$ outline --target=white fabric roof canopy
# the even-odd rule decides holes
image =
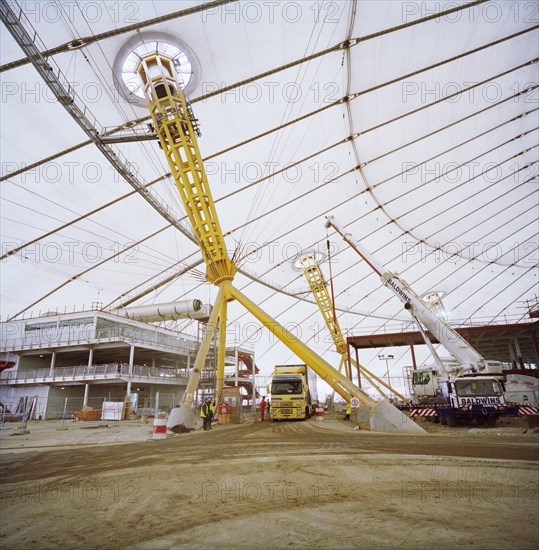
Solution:
[[[147,110],[121,99],[114,85],[112,67],[119,49],[137,33],[152,31],[177,36],[194,51],[200,63],[200,81],[190,96],[203,133],[199,141],[211,186],[230,252],[239,248],[242,267],[267,281],[263,285],[239,273],[235,284],[334,363],[333,346],[301,274],[290,261],[305,249],[326,252],[325,215],[334,215],[383,263],[402,274],[417,292],[445,291],[444,303],[454,322],[513,322],[526,318],[526,302],[537,297],[537,13],[530,12],[529,2],[421,3],[361,0],[357,2],[307,2],[270,5],[264,2],[230,3],[148,26],[144,21],[203,3],[137,2],[102,3],[90,2],[45,4],[24,2],[24,12],[46,49],[137,23],[140,28],[50,56],[100,125],[109,129],[146,116]],[[195,267],[138,300],[136,304],[165,302],[188,296],[212,302],[217,289],[201,280],[202,264],[197,246],[160,216],[113,168],[94,144],[86,145],[17,175],[12,173],[86,141],[88,137],[55,99],[31,62],[11,69],[7,64],[25,55],[6,28],[1,30],[2,96],[2,253],[39,238],[2,262],[2,317],[28,309],[36,312],[97,302],[118,304],[118,298],[144,282],[192,263]],[[407,319],[399,302],[340,237],[330,232],[333,278],[340,323],[345,331],[364,333],[403,328],[391,318]],[[156,141],[115,144],[143,184],[162,178],[150,188],[181,219],[185,214],[165,161]],[[230,340],[254,344],[259,366],[268,374],[273,364],[291,360],[290,352],[266,333],[253,335],[255,321],[236,304],[230,304]],[[261,74],[343,43],[344,47],[257,79]],[[381,32],[457,6],[464,9],[391,32]],[[248,83],[200,101],[203,95],[251,78]],[[139,245],[106,261],[132,242]],[[346,43],[378,32],[380,36]],[[328,263],[320,267],[329,278]],[[348,95],[350,100],[330,106]],[[99,208],[128,194],[107,208]]]

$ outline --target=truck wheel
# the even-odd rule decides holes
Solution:
[[[447,425],[450,427],[455,427],[457,422],[455,416],[447,416],[446,419]]]

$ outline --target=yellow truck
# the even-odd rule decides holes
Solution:
[[[312,415],[317,402],[317,396],[316,377],[315,373],[304,364],[300,365],[281,365],[275,366],[269,391],[270,397],[270,419],[275,420],[300,419],[304,420]]]

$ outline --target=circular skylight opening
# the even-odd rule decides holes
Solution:
[[[292,269],[297,272],[304,272],[304,264],[303,259],[305,256],[309,256],[313,257],[316,263],[320,265],[322,263],[326,260],[326,255],[322,251],[314,250],[308,250],[297,255],[291,261]]]
[[[114,83],[120,95],[130,103],[142,107],[147,107],[140,80],[136,72],[137,65],[142,57],[151,53],[161,53],[172,59],[179,80],[185,95],[188,96],[195,88],[200,80],[200,65],[196,56],[189,46],[179,39],[171,35],[157,32],[139,33],[128,41],[119,51],[114,62],[113,69]]]

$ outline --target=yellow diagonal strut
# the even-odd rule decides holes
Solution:
[[[300,260],[303,266],[304,274],[308,282],[329,331],[335,344],[336,349],[341,355],[346,354],[346,344],[338,321],[334,315],[332,302],[323,276],[313,254],[305,254]]]

